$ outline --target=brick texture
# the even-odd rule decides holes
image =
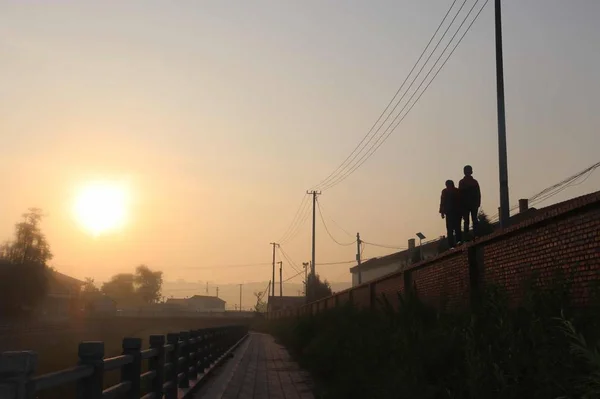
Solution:
[[[486,284],[499,285],[506,290],[513,304],[518,304],[525,296],[525,284],[533,276],[538,277],[542,287],[548,286],[557,272],[574,279],[570,294],[575,303],[584,304],[589,301],[592,284],[600,281],[600,191],[534,211],[532,217],[526,218],[514,225],[452,251],[410,266],[404,270],[358,286],[317,302],[308,305],[299,312],[316,313],[335,306],[337,297],[337,305],[351,301],[359,308],[371,308],[377,304],[376,298],[386,298],[394,307],[398,302],[396,298],[398,292],[404,292],[405,286],[415,287],[420,298],[433,305],[454,308],[470,305],[471,292]],[[286,317],[284,313],[269,313],[270,318]]]
[[[466,249],[456,250],[450,254],[436,258],[412,270],[410,269],[412,283],[415,288],[417,293],[425,302],[435,306],[444,307],[455,308],[463,304],[468,301],[469,293],[469,279],[468,258]]]

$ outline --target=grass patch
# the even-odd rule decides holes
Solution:
[[[319,394],[320,398],[379,398],[418,399],[543,398],[600,398],[600,328],[597,308],[593,306],[582,309],[569,304],[570,281],[560,278],[543,287],[534,278],[528,286],[526,298],[520,306],[510,306],[506,293],[498,288],[490,287],[482,294],[477,306],[465,311],[440,311],[423,303],[416,294],[398,297],[398,307],[382,302],[377,312],[356,309],[350,305],[333,309],[317,315],[271,322],[268,328],[291,352],[305,369],[311,373],[321,388]]]

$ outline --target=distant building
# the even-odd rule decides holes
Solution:
[[[287,309],[294,309],[303,305],[307,302],[304,296],[269,296],[267,306],[267,312],[269,312]]]
[[[420,260],[422,250],[423,259],[428,259],[439,254],[440,241],[444,237],[425,243],[420,246],[415,246],[415,239],[408,239],[408,249],[396,253],[381,257],[368,260],[362,263],[360,267],[360,278],[362,284],[401,270],[405,267]],[[359,266],[355,266],[349,269],[352,276],[352,287],[359,285]]]
[[[49,270],[48,287],[48,292],[46,298],[41,302],[38,310],[41,317],[54,320],[65,319],[69,317],[75,305],[76,300],[79,296],[83,282],[79,280],[53,270]]]
[[[166,301],[166,307],[173,310],[179,310],[199,312],[224,312],[226,302],[220,298],[212,296],[195,295],[189,298],[171,298]]]

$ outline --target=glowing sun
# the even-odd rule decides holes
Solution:
[[[126,189],[122,184],[114,183],[96,182],[88,185],[82,188],[77,197],[75,203],[75,215],[79,223],[85,228],[95,235],[97,235],[120,228],[125,224],[127,213],[128,198]]]

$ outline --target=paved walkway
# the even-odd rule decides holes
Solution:
[[[285,348],[275,343],[274,339],[270,335],[255,333],[250,333],[249,337],[235,350],[233,357],[224,364],[201,390],[195,395],[195,399],[314,399],[312,392],[312,383],[308,374],[300,369],[298,365],[293,361]]]

